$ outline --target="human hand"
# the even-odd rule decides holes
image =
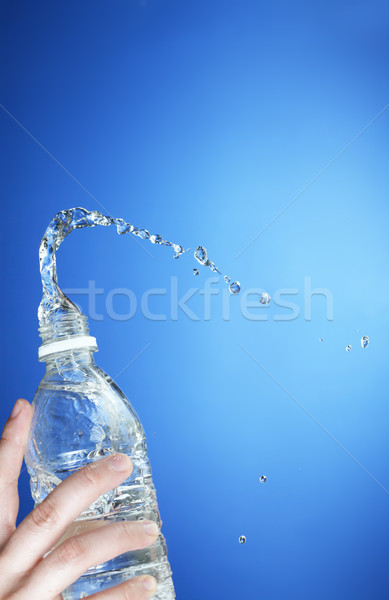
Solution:
[[[126,521],[105,525],[61,541],[68,528],[83,511],[103,494],[121,484],[132,472],[132,463],[130,458],[123,454],[117,454],[92,463],[71,475],[64,481],[15,528],[19,505],[18,481],[33,412],[31,405],[25,400],[18,400],[5,426],[0,443],[0,574],[0,600],[62,600],[61,592],[80,577],[88,568],[107,561],[124,552],[144,548],[152,544],[157,538],[159,532],[157,526],[149,521],[136,522]],[[150,576],[141,576],[104,591],[88,596],[94,600],[149,600],[156,592],[156,580]],[[42,557],[54,547],[48,556]]]

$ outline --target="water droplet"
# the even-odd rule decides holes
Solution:
[[[205,248],[201,246],[198,246],[195,251],[194,254],[194,256],[199,263],[205,265],[207,262],[207,252]]]
[[[348,353],[350,351],[352,347],[350,346],[352,345],[347,345],[346,350]]]
[[[260,303],[265,305],[270,303],[271,299],[270,295],[266,292],[262,293],[259,299],[259,301]]]
[[[241,288],[240,287],[240,283],[238,282],[232,282],[229,287],[229,291],[234,294],[239,293]]]
[[[224,275],[224,280],[226,283],[230,283],[231,282],[231,278],[230,277],[226,275],[225,277]]]
[[[323,340],[323,339],[321,336],[319,339],[319,342],[322,342]]]
[[[180,258],[180,254],[179,253],[175,253],[173,256],[174,259],[179,259]]]
[[[162,236],[155,234],[150,236],[150,241],[154,244],[160,244],[163,240]]]
[[[369,337],[367,336],[363,336],[361,339],[361,344],[362,348],[366,348],[369,344]]]
[[[195,268],[193,270],[193,274],[196,276],[200,275],[199,274],[199,270]]]
[[[267,479],[267,476],[266,475],[262,475],[259,477],[259,481],[262,483],[266,483]]]
[[[215,272],[221,274],[221,273],[214,263],[211,261],[207,261],[207,264],[213,272]]]
[[[246,537],[243,535],[239,537],[239,543],[241,544],[245,544],[246,542]]]
[[[146,239],[150,238],[150,234],[148,230],[144,229],[137,229],[139,230],[132,232],[136,235],[142,238],[142,239]]]
[[[173,242],[172,246],[176,253],[180,255],[184,253],[185,252],[184,248],[181,245],[175,244]]]

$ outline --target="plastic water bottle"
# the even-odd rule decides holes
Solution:
[[[121,452],[130,456],[134,467],[131,476],[117,488],[102,496],[80,515],[67,533],[73,535],[104,521],[108,523],[123,520],[153,520],[161,527],[161,522],[148,458],[144,431],[134,408],[112,379],[95,364],[92,354],[97,350],[96,339],[90,336],[85,315],[70,312],[64,314],[53,323],[40,328],[43,343],[39,349],[39,360],[46,362],[46,372],[33,399],[34,415],[25,458],[31,480],[31,490],[34,501],[38,505],[62,481],[76,470],[111,453]],[[140,575],[149,574],[155,577],[158,583],[155,600],[173,600],[175,595],[164,537],[161,533],[155,543],[145,549],[128,552],[90,569],[62,593],[64,600],[76,600],[109,588]]]

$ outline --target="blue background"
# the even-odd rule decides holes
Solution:
[[[387,2],[222,0],[132,0],[109,2],[1,2],[1,106],[3,291],[1,296],[3,340],[1,426],[18,396],[31,400],[45,369],[38,361],[37,309],[41,293],[38,260],[38,245],[51,216],[64,208],[79,206],[117,216],[192,249],[202,242],[218,266],[243,284],[241,296],[232,296],[230,320],[223,320],[221,294],[226,284],[212,285],[221,292],[211,298],[211,318],[204,321],[204,297],[197,292],[187,305],[200,317],[194,322],[179,309],[177,321],[169,318],[170,294],[150,300],[150,310],[169,315],[166,321],[149,321],[139,309],[141,295],[150,288],[168,288],[173,275],[178,278],[179,297],[193,286],[203,287],[211,273],[203,269],[195,279],[191,255],[174,262],[170,250],[116,235],[114,228],[76,231],[66,239],[58,255],[59,280],[62,288],[86,288],[90,279],[105,291],[95,301],[103,319],[89,322],[100,348],[95,361],[114,378],[149,343],[145,351],[116,378],[139,414],[145,427],[178,599],[379,599],[388,597],[388,394],[387,390],[389,209],[388,200],[389,110],[384,111],[243,254],[236,256],[388,104],[389,10]],[[253,314],[267,315],[267,322],[245,319],[239,307],[244,289],[263,288],[273,296],[281,288],[296,288],[298,293],[284,298],[297,303],[302,313],[291,321],[274,320],[291,312],[272,303],[266,308],[250,309]],[[130,288],[138,297],[138,309],[131,320],[111,320],[105,308],[108,293],[116,288]],[[334,318],[328,322],[324,297],[312,297],[312,320],[304,319],[304,277],[333,294]],[[21,478],[21,518],[33,508],[25,471]],[[116,313],[128,312],[128,300],[123,295],[113,301]],[[72,299],[88,311],[86,296],[72,295]],[[370,335],[370,346],[362,351],[360,335]],[[259,475],[267,474],[267,484],[259,484]],[[247,544],[238,544],[239,535],[246,535]]]

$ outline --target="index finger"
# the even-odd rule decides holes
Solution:
[[[5,425],[0,441],[0,549],[3,547],[15,529],[15,525],[19,506],[18,481],[23,459],[29,429],[33,411],[29,403],[26,400],[18,399],[11,414]]]
[[[18,573],[32,569],[55,544],[77,517],[100,496],[115,488],[129,476],[133,467],[131,459],[123,454],[116,454],[89,464],[67,478],[46,497],[21,523],[9,540],[0,559],[1,567],[12,572],[17,564]]]

